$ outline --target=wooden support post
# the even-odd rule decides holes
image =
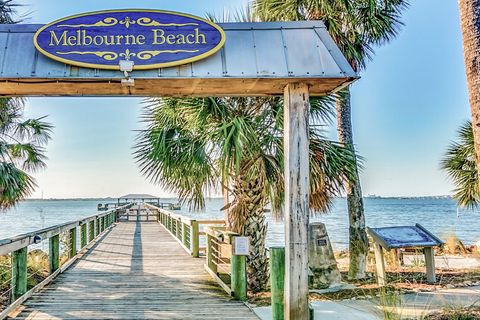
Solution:
[[[310,105],[308,85],[303,83],[293,83],[286,86],[284,92],[284,129],[285,211],[285,235],[286,239],[285,280],[285,319],[305,320],[309,319],[308,294],[308,243],[309,203],[309,114]]]
[[[12,252],[11,259],[11,268],[12,266],[11,274],[12,276],[11,281],[11,285],[12,289],[11,294],[12,302],[14,301],[27,292],[27,251],[28,253],[27,247],[25,247],[16,251]]]
[[[197,258],[199,257],[199,226],[197,221],[193,220],[191,222],[190,231],[190,235],[191,253],[192,257]]]
[[[80,229],[81,227],[81,249],[83,249],[87,244],[87,225],[84,223],[82,223]]]
[[[88,222],[88,242],[90,242],[94,240],[95,236],[95,225],[94,220],[92,220]]]
[[[272,318],[274,320],[284,320],[284,291],[285,269],[285,247],[270,247],[270,270],[271,292]]]
[[[426,247],[422,250],[424,250],[425,261],[427,277],[427,282],[431,284],[432,284],[436,282],[435,267],[434,255],[434,251],[432,247]]]
[[[247,301],[247,286],[246,263],[246,256],[232,255],[231,260],[231,288],[233,292],[233,295],[236,300]]]
[[[77,253],[76,233],[76,227],[75,227],[69,230],[69,248],[68,255],[69,259],[73,258]]]
[[[50,274],[54,273],[59,267],[59,236],[58,234],[53,236],[49,239],[49,270]]]
[[[383,249],[381,245],[376,242],[374,242],[374,248],[376,265],[377,275],[377,282],[379,286],[384,286],[386,283],[386,276],[385,265]]]

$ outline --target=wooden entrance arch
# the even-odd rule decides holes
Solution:
[[[130,76],[136,81],[134,86],[122,86],[123,73],[119,71],[91,69],[76,67],[51,60],[38,52],[33,45],[33,35],[42,25],[0,25],[0,96],[224,96],[256,96],[285,95],[285,176],[286,254],[285,319],[308,319],[308,272],[307,229],[309,217],[309,178],[308,145],[309,95],[316,96],[331,93],[347,85],[356,79],[356,75],[328,34],[322,21],[305,22],[237,23],[219,24],[226,33],[226,43],[222,49],[206,59],[180,66],[149,70],[133,71]]]

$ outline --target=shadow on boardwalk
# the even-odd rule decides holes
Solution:
[[[172,237],[157,223],[121,222],[113,229],[85,255],[66,272],[62,274],[50,285],[36,294],[24,304],[15,319],[235,319],[259,319],[243,303],[231,300],[209,277],[203,269],[203,259],[195,259],[188,255]]]

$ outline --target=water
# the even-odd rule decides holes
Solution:
[[[374,227],[401,225],[411,225],[418,222],[441,238],[451,235],[456,235],[466,244],[472,244],[480,240],[480,212],[461,211],[458,217],[455,202],[449,199],[423,198],[365,198],[365,209],[367,226]],[[0,214],[0,239],[6,238],[65,222],[76,220],[96,213],[97,204],[107,202],[103,200],[28,200],[20,203],[16,208]],[[335,199],[332,212],[310,219],[314,221],[320,221],[325,223],[335,250],[340,250],[348,247],[348,220],[345,199]],[[197,219],[216,218],[222,219],[224,215],[219,209],[223,206],[223,199],[211,199],[207,200],[205,212],[199,213],[189,212],[186,206],[177,212]],[[284,226],[282,222],[273,221],[270,216],[266,216],[269,225],[268,240],[268,245],[282,245],[284,240]],[[175,202],[175,199],[162,199],[166,202]]]

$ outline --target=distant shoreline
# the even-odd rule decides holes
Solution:
[[[428,196],[382,196],[370,195],[362,197],[365,199],[452,199],[452,196],[448,195]],[[45,199],[37,198],[29,198],[22,201],[88,201],[92,200],[109,201],[115,201],[119,198],[111,197],[100,197],[98,198],[43,198]],[[175,197],[159,197],[159,199],[178,199]],[[218,197],[208,197],[205,199],[224,199],[220,196]],[[344,199],[347,197],[337,197],[337,199]]]

